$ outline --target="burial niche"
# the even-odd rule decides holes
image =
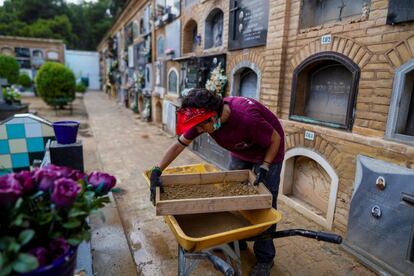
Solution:
[[[325,52],[316,54],[308,58],[295,69],[293,75],[290,115],[289,118],[293,120],[322,125],[330,127],[351,130],[354,117],[355,100],[358,84],[360,71],[358,66],[345,56],[334,52]]]

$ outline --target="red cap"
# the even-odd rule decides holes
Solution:
[[[212,111],[209,111],[203,108],[182,108],[178,110],[177,111],[177,117],[176,134],[179,135],[183,134],[185,132],[200,123],[216,115],[216,112]]]

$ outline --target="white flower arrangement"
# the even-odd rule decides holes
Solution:
[[[212,92],[217,94],[218,95],[223,95],[224,93],[224,88],[227,82],[228,77],[224,74],[224,70],[221,66],[220,62],[215,69],[211,72],[210,78],[206,83],[205,88]]]

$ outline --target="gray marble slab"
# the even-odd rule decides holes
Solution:
[[[385,275],[414,275],[414,193],[414,171],[397,165],[363,156],[357,156],[357,169],[354,188],[355,188],[350,207],[347,236],[344,244],[345,248],[379,273]],[[385,189],[381,190],[376,185],[380,176],[385,180]]]

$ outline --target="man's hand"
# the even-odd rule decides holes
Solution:
[[[256,176],[256,181],[255,179],[254,185],[259,185],[259,183],[261,183],[266,184],[267,174],[269,170],[268,166],[262,165],[261,167],[260,165],[259,171]]]
[[[163,192],[164,192],[163,186],[161,181],[160,178],[160,177],[162,173],[161,169],[158,167],[154,167],[151,172],[150,181],[150,199],[155,207],[155,199],[156,191],[156,187],[160,187],[160,191]]]

